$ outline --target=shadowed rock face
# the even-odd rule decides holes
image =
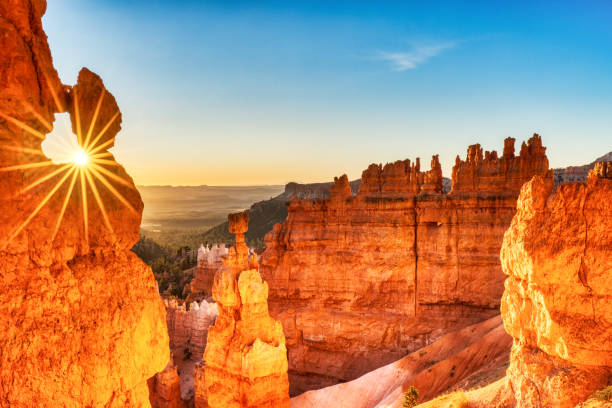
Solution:
[[[551,181],[536,177],[523,186],[517,205],[517,213],[504,237],[501,253],[502,266],[507,278],[501,308],[506,330],[515,339],[508,374],[518,405],[528,407],[571,407],[584,400],[594,391],[605,386],[612,378],[612,304],[610,294],[612,283],[612,232],[612,162],[602,162],[595,165],[586,182],[560,185],[554,192]]]
[[[507,138],[501,157],[495,152],[484,152],[480,145],[469,146],[466,160],[458,159],[453,171],[453,185],[449,195],[442,192],[442,172],[436,155],[432,158],[430,171],[421,171],[421,162],[400,161],[384,165],[372,164],[364,171],[358,193],[353,197],[346,176],[336,178],[327,199],[289,201],[287,221],[273,229],[266,237],[267,249],[261,257],[261,274],[271,287],[269,303],[272,316],[282,321],[287,341],[292,396],[303,391],[353,379],[431,343],[444,334],[497,315],[504,286],[499,256],[503,235],[513,218],[520,186],[536,174],[548,179],[552,176],[540,137],[535,135],[522,145],[519,156],[514,154],[514,139]]]
[[[169,358],[164,310],[151,270],[129,250],[137,240],[142,209],[142,201],[129,176],[108,151],[120,129],[121,118],[117,104],[98,76],[86,69],[82,70],[74,87],[62,85],[53,66],[41,21],[46,5],[44,0],[8,0],[0,3],[0,203],[0,352],[0,406],[21,407],[47,406],[62,407],[140,407],[149,405],[146,380],[164,368]],[[88,178],[72,165],[53,165],[41,152],[41,143],[52,128],[54,113],[69,111],[75,133],[80,133],[82,147],[88,142],[106,160],[95,173],[91,164]]]

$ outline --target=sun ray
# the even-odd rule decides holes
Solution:
[[[50,160],[46,161],[45,161],[23,164],[17,165],[0,168],[0,172],[27,169],[42,167],[49,166],[55,164]]]
[[[93,155],[89,154],[88,156],[94,161],[97,159],[105,157],[111,157],[114,155],[108,151],[106,152],[94,154]]]
[[[94,154],[104,149],[115,141],[115,138],[113,137],[100,145],[90,150],[89,149],[89,154]]]
[[[69,167],[73,165],[69,163],[64,165],[50,173],[44,176],[39,178],[26,187],[21,190],[19,194],[22,194],[33,188],[38,185],[54,177],[58,174],[64,171]]]
[[[87,149],[89,144],[90,139],[94,129],[103,99],[105,95],[105,90],[101,88],[101,91],[91,122],[83,145],[84,149]]]
[[[89,145],[84,148],[88,149],[92,149],[96,147],[95,144],[99,141],[119,115],[120,113],[118,110],[105,125],[101,131],[100,131],[96,137]],[[114,140],[114,136],[113,138],[110,140]]]
[[[60,188],[71,173],[72,172],[67,172],[58,182],[52,189],[39,204],[35,209],[28,217],[13,233],[9,238],[7,242],[8,243],[12,241],[29,223],[38,213],[43,207],[51,198],[59,188]]]
[[[92,178],[91,174],[85,168],[84,172],[86,176],[89,185],[92,191],[100,209],[102,213],[106,226],[109,230],[114,237],[114,231],[111,223],[105,208],[103,202],[95,185],[95,181]]]
[[[53,128],[52,124],[43,117],[38,111],[34,109],[34,107],[27,102],[25,101],[20,102],[37,118],[42,125],[46,127],[48,132],[51,132]]]
[[[0,149],[11,150],[9,151],[14,151],[31,154],[36,155],[40,155],[45,156],[43,152],[39,149],[27,148],[19,146],[4,145],[0,145]]]
[[[65,198],[60,212],[51,238],[52,243],[55,239],[68,204],[70,200],[76,181],[77,177],[79,173],[75,167],[70,170],[73,174],[68,191]]]
[[[29,126],[21,121],[10,116],[2,112],[0,112],[0,117],[12,123],[22,129],[28,132],[34,136],[44,140],[46,136],[41,132]]]
[[[129,210],[135,214],[138,214],[138,211],[130,204],[128,200],[123,197],[110,183],[107,179],[94,168],[92,166],[91,171],[107,189],[113,193],[117,199],[125,205]]]
[[[79,145],[83,146],[82,142],[81,128],[80,117],[77,88],[75,87],[73,88],[74,98],[74,108],[76,124],[77,137]]]
[[[88,216],[87,197],[86,184],[85,179],[84,172],[83,168],[79,168],[82,199],[83,213],[84,227],[85,239],[88,244]]]
[[[115,161],[111,160],[101,159],[96,158],[96,159],[91,160],[96,163],[108,165],[113,166],[120,166],[120,164]]]
[[[122,184],[128,187],[133,188],[133,184],[105,168],[96,164],[97,163],[93,162],[91,164],[91,168],[97,170],[97,171],[102,173],[121,184]]]
[[[59,99],[57,94],[55,90],[51,85],[51,80],[50,82],[49,78],[46,73],[43,73],[45,80],[54,100],[56,107],[58,112],[65,112],[65,110]]]

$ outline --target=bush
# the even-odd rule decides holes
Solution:
[[[593,394],[593,397],[599,400],[604,401],[608,401],[612,400],[612,385],[601,390],[597,391]]]
[[[410,387],[407,392],[404,393],[404,401],[402,407],[405,408],[411,408],[416,406],[418,402],[418,399],[419,395],[418,391],[414,386],[410,386]]]

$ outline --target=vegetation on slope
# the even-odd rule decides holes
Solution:
[[[284,200],[274,199],[263,201],[253,204],[249,210],[250,217],[248,230],[245,235],[247,245],[258,248],[264,247],[264,237],[273,227],[277,223],[281,223],[286,219],[288,211]],[[209,230],[201,236],[202,242],[206,244],[219,243],[234,244],[234,236],[228,232],[228,222],[226,221]]]
[[[196,260],[193,252],[190,247],[186,246],[174,249],[170,247],[160,245],[152,239],[141,234],[139,241],[131,250],[150,266],[158,283],[160,293],[170,296],[178,297],[182,297],[184,287],[193,277],[193,271],[188,271],[195,266]]]

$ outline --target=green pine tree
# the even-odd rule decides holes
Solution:
[[[410,387],[407,392],[404,393],[404,401],[402,407],[405,408],[412,408],[416,406],[418,402],[418,398],[419,396],[418,391],[414,386],[410,386]]]

